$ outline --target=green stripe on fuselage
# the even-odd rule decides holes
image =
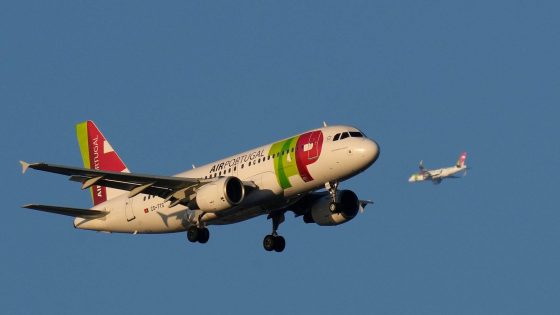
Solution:
[[[289,177],[299,174],[296,163],[295,152],[291,152],[297,143],[299,136],[278,142],[272,145],[269,152],[269,156],[275,154],[274,162],[274,166],[275,172],[279,185],[284,189],[292,187],[292,186],[289,180]]]

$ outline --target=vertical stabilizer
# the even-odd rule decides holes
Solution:
[[[456,167],[463,167],[465,164],[466,159],[467,155],[466,151],[465,153],[464,151],[460,156],[457,162]]]
[[[93,121],[86,121],[76,125],[76,133],[85,169],[86,168],[108,171],[121,172],[129,172],[127,167],[98,128]],[[120,190],[94,185],[90,189],[94,205],[96,205],[113,198],[124,192]]]

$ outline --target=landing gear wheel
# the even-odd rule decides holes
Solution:
[[[330,212],[335,213],[337,209],[337,204],[335,202],[331,202],[329,205],[329,208]]]
[[[198,242],[202,244],[208,242],[209,238],[209,230],[206,228],[202,228],[198,230],[199,233],[198,238]]]
[[[275,249],[275,237],[272,235],[266,235],[263,241],[263,246],[266,251],[271,251]]]
[[[187,233],[187,237],[190,242],[194,242],[193,243],[198,241],[200,233],[199,229],[195,226],[192,226],[188,228]]]
[[[198,242],[203,244],[207,242],[209,239],[209,230],[206,228],[199,228],[195,226],[192,226],[188,228],[187,233],[187,237],[190,242]]]
[[[263,242],[263,246],[266,251],[271,251],[282,252],[285,248],[285,239],[281,236],[279,236],[277,232],[279,225],[285,220],[283,211],[278,213],[273,213],[269,214],[268,219],[272,219],[272,233],[265,236]]]
[[[277,252],[282,252],[285,248],[285,240],[282,236],[278,236],[274,238],[274,250]]]

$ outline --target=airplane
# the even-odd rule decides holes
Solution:
[[[423,181],[430,180],[435,184],[440,184],[443,179],[450,178],[460,178],[454,174],[464,171],[466,175],[467,167],[465,163],[467,155],[464,151],[460,156],[455,166],[450,167],[431,170],[426,170],[423,164],[423,161],[420,161],[419,166],[420,172],[415,174],[411,175],[408,181],[411,182],[419,182]]]
[[[29,203],[25,208],[74,217],[74,228],[96,231],[139,234],[183,232],[187,230],[187,239],[191,242],[206,243],[209,239],[208,226],[232,224],[263,215],[272,220],[272,233],[265,236],[263,242],[264,250],[282,252],[285,247],[285,239],[277,233],[280,224],[285,221],[285,212],[291,211],[306,223],[313,223],[323,226],[333,226],[349,222],[372,201],[359,199],[352,190],[338,190],[339,183],[364,171],[378,159],[380,151],[378,144],[356,128],[342,125],[328,126],[312,130],[222,159],[172,176],[166,176],[131,173],[128,168],[92,120],[76,124],[76,132],[83,161],[84,168],[44,163],[28,163],[21,160],[22,174],[31,169],[69,176],[69,180],[81,183],[81,189],[89,189],[93,200],[93,205],[90,209]]]

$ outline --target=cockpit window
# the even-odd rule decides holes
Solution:
[[[339,140],[340,134],[341,133],[339,133],[335,135],[333,139],[333,141],[335,141]]]
[[[350,132],[350,136],[353,137],[363,137],[363,136],[361,132],[356,132],[357,131],[353,132]]]
[[[346,138],[349,137],[349,133],[348,132],[344,132],[344,134],[343,132],[340,138],[341,140]]]

